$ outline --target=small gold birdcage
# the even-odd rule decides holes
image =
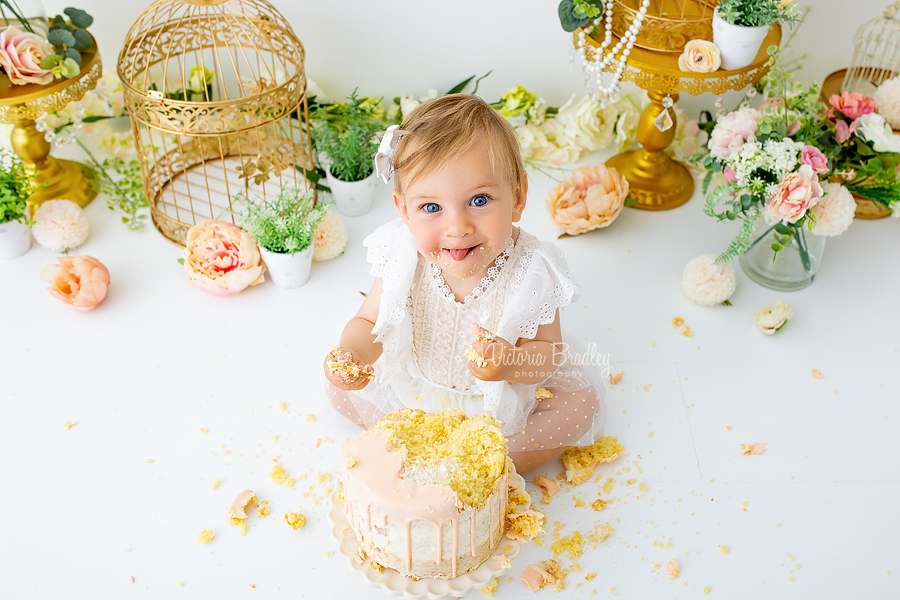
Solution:
[[[694,39],[712,40],[712,18],[719,0],[651,0],[641,27],[636,35],[635,46],[656,51],[681,53],[688,42]],[[641,0],[615,0],[613,9],[612,31],[619,39],[623,36],[637,16],[642,4]]]
[[[882,15],[866,22],[859,28],[854,36],[854,53],[841,85],[841,92],[858,92],[871,97],[876,88],[885,80],[895,77],[900,69],[900,2],[895,2],[884,8]]]
[[[302,171],[312,168],[312,145],[309,135],[304,64],[305,50],[287,22],[266,0],[157,0],[141,15],[129,31],[118,59],[118,71],[123,87],[154,225],[166,238],[184,245],[187,228],[205,219],[233,220],[232,200],[237,191],[275,198],[283,185],[315,190]]]

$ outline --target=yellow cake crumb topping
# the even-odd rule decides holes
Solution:
[[[542,532],[545,519],[545,515],[539,511],[533,510],[527,510],[519,513],[509,513],[507,516],[507,530],[506,535],[511,539],[526,542],[530,541]]]
[[[721,553],[725,554],[729,552],[730,552],[730,548],[727,546],[723,545],[719,545],[719,549]]]
[[[221,485],[221,480],[218,478],[217,478],[212,482],[211,487],[211,489],[214,490]]]
[[[264,499],[260,504],[257,511],[257,515],[261,518],[265,517],[269,514],[268,501]]]
[[[285,483],[289,479],[286,472],[280,463],[276,462],[272,467],[269,473],[269,477],[271,478],[273,482],[277,484],[281,484]]]
[[[395,450],[403,452],[405,462],[424,467],[441,464],[449,467],[449,480],[446,484],[456,493],[459,500],[464,506],[482,507],[495,489],[497,479],[506,471],[507,449],[500,422],[489,415],[466,416],[461,410],[452,410],[430,413],[414,409],[402,409],[383,418],[362,435],[379,434],[386,438]]]
[[[302,528],[306,524],[306,520],[305,516],[301,513],[297,512],[289,512],[284,515],[285,522],[292,527],[295,531],[300,528]]]
[[[213,541],[215,536],[214,532],[207,528],[205,528],[200,531],[196,537],[196,541],[201,544],[207,544]]]
[[[547,389],[542,387],[538,387],[534,392],[534,396],[537,400],[541,400],[548,399],[554,397],[553,393]]]
[[[598,463],[611,462],[617,458],[624,452],[624,448],[615,437],[602,437],[592,446],[570,448],[563,453],[561,460],[566,469],[566,481],[578,486],[589,478],[593,472],[594,468]]]
[[[585,540],[581,532],[575,530],[571,535],[562,537],[551,544],[550,548],[555,557],[565,553],[569,559],[575,561],[583,555],[584,551],[583,545]]]
[[[489,597],[493,597],[496,591],[499,582],[499,578],[494,578],[492,582],[481,590]]]
[[[704,595],[709,594],[710,590],[710,588],[709,586],[705,586],[704,585],[703,590]]]
[[[595,527],[593,534],[594,539],[599,543],[603,542],[607,538],[614,532],[613,528],[607,524],[603,525],[598,524]]]

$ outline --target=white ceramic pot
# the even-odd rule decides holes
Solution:
[[[16,258],[28,252],[31,246],[31,231],[28,226],[17,221],[12,221],[0,224],[0,259],[9,259]]]
[[[297,253],[289,254],[272,252],[260,247],[260,253],[267,267],[267,272],[276,286],[285,289],[293,289],[303,286],[309,279],[312,260],[315,248],[313,243],[308,248]]]
[[[374,193],[376,178],[374,171],[365,179],[353,182],[343,181],[334,177],[328,167],[325,174],[337,209],[342,215],[350,217],[361,216],[370,210]]]
[[[733,70],[743,68],[752,64],[771,26],[748,27],[729,24],[720,17],[717,8],[714,13],[712,22],[713,32],[713,41],[720,50],[722,63],[721,68],[725,70]]]

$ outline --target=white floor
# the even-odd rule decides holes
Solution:
[[[335,261],[314,264],[312,280],[300,290],[282,291],[269,282],[228,299],[194,290],[177,260],[182,251],[148,225],[142,233],[129,232],[99,198],[88,208],[92,237],[78,253],[93,255],[110,267],[111,294],[97,310],[80,315],[49,296],[38,274],[55,256],[36,246],[21,259],[0,262],[0,307],[5,318],[0,336],[0,456],[0,514],[5,514],[0,553],[0,597],[13,598],[382,598],[385,593],[367,587],[336,554],[328,526],[321,473],[337,473],[336,443],[359,432],[329,407],[320,393],[322,358],[371,285],[361,241],[366,234],[395,215],[386,186],[379,185],[374,210],[348,222],[349,250]],[[607,394],[607,435],[617,436],[628,453],[601,472],[617,481],[609,496],[618,500],[601,512],[575,507],[575,499],[596,500],[597,483],[562,490],[546,508],[550,530],[560,521],[562,536],[608,521],[616,531],[606,542],[588,548],[562,594],[543,589],[544,597],[701,598],[708,585],[710,598],[900,598],[900,478],[895,431],[900,419],[900,220],[857,221],[845,236],[829,240],[821,271],[812,288],[783,294],[759,287],[741,274],[732,307],[702,308],[691,304],[680,291],[682,266],[695,255],[724,249],[734,229],[703,216],[699,192],[685,207],[659,214],[627,209],[610,229],[558,241],[585,290],[581,299],[563,313],[564,327],[610,355],[625,379]],[[236,494],[247,487],[269,502],[271,518],[253,518],[246,537],[227,525],[225,509]],[[529,595],[519,578],[526,566],[550,558],[550,531],[542,546],[529,544],[498,587],[497,599]],[[557,238],[543,203],[551,182],[536,174],[523,226],[543,239]],[[765,337],[752,326],[756,309],[781,298],[794,307],[795,319],[776,336]],[[291,491],[266,477],[276,456],[292,478],[308,474]],[[310,520],[296,533],[282,521],[283,513],[300,509]],[[688,339],[670,326],[672,317],[683,316],[695,335]],[[759,441],[767,447],[762,456],[741,456],[739,446]],[[666,577],[664,564],[675,557],[682,567],[677,580]],[[211,545],[199,545],[194,538],[206,526],[217,534]],[[556,475],[556,464],[537,471]]]

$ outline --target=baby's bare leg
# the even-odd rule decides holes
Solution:
[[[518,473],[523,474],[552,460],[560,455],[582,437],[592,426],[595,413],[599,408],[599,402],[592,388],[588,388],[570,392],[560,392],[550,389],[553,397],[539,402],[535,411],[529,416],[524,430],[508,438],[509,452]]]

